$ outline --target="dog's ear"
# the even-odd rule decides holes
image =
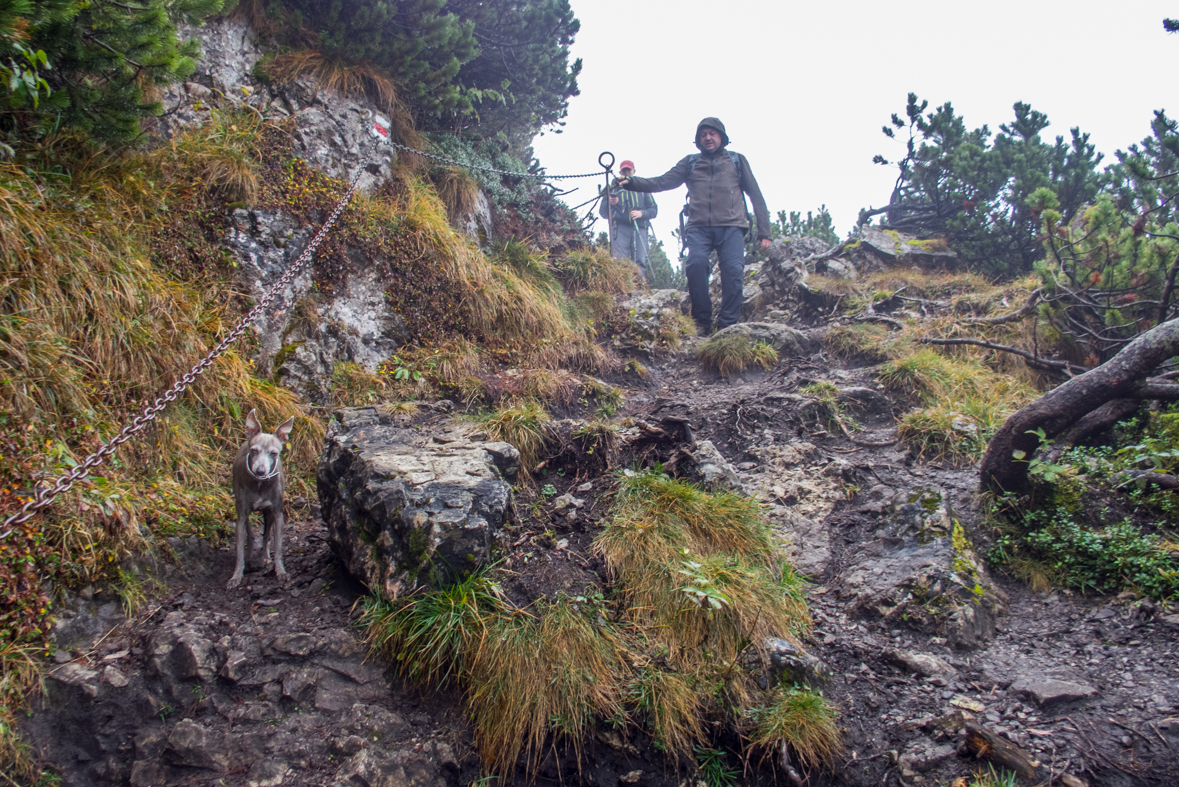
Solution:
[[[247,439],[252,439],[261,433],[262,429],[256,415],[256,409],[252,409],[247,416],[245,424]]]
[[[275,430],[274,435],[281,441],[285,443],[294,425],[294,415],[284,422]]]

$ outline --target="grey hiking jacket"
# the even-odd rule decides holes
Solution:
[[[632,226],[632,221],[629,216],[631,210],[642,210],[642,217],[634,222],[638,229],[645,230],[649,227],[651,219],[657,215],[658,208],[651,194],[631,192],[614,188],[609,193],[619,197],[619,203],[615,205],[608,205],[606,198],[602,199],[599,208],[599,214],[603,218],[609,217],[616,226]]]
[[[701,122],[700,127],[719,128],[726,143],[712,153],[701,152],[693,169],[690,156],[684,158],[665,174],[654,178],[631,177],[625,186],[627,190],[642,192],[657,192],[673,189],[687,182],[689,197],[689,210],[686,226],[749,227],[742,192],[750,197],[758,230],[758,239],[771,237],[768,209],[747,160],[742,154],[738,154],[741,166],[740,178],[726,149],[727,141],[723,126],[713,117]]]

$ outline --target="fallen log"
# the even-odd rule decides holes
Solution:
[[[999,767],[1015,772],[1020,778],[1032,780],[1037,778],[1038,763],[1022,748],[980,726],[967,723],[966,728],[965,749],[975,756]]]

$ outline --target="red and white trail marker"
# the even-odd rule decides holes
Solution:
[[[389,141],[390,137],[390,120],[379,114],[374,114],[370,132],[373,137],[385,142]]]

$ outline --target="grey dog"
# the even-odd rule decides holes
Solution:
[[[245,550],[251,512],[260,511],[263,515],[264,525],[263,542],[265,549],[265,560],[269,564],[272,548],[276,579],[281,583],[287,579],[282,557],[283,506],[284,482],[280,453],[294,424],[294,416],[283,423],[272,433],[264,433],[253,409],[246,418],[247,441],[240,446],[232,468],[232,483],[237,515],[237,547],[235,572],[227,584],[227,590],[235,590],[241,583],[245,567]],[[251,538],[251,553],[256,553],[261,546]]]

